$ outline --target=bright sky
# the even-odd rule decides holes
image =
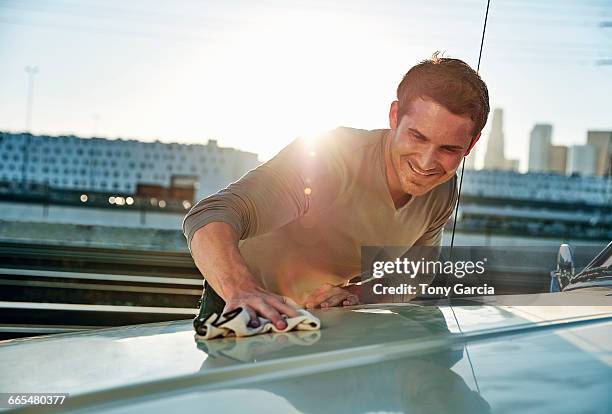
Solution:
[[[370,129],[387,127],[387,115],[398,81],[411,66],[439,49],[476,67],[486,0],[448,0],[410,1],[350,0],[334,2],[320,0],[212,1],[95,0],[85,1],[0,0],[0,130],[20,131],[25,129],[27,85],[26,65],[38,65],[32,122],[32,133],[92,135],[192,143],[218,138],[219,144],[257,152],[264,161],[297,136],[343,125]],[[566,1],[492,0],[480,72],[489,87],[492,107],[503,107],[507,156],[521,159],[523,170],[526,166],[528,134],[534,123],[553,123],[555,143],[568,145],[585,142],[587,129],[612,129],[612,65],[597,65],[597,61],[612,58],[612,1]],[[482,158],[485,145],[476,148]]]

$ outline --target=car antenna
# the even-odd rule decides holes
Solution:
[[[458,196],[456,205],[452,231],[450,250],[450,261],[453,261],[453,255],[454,239],[456,227],[457,217],[461,194],[465,165],[465,156],[462,163],[461,173],[458,191]],[[487,4],[483,28],[477,66],[477,73],[479,73],[484,41],[485,34],[490,4],[490,0],[487,0]],[[480,394],[480,390],[473,366],[467,346],[467,342],[465,342],[464,346],[478,394]],[[460,324],[453,308],[452,304],[449,299],[449,305],[460,333],[463,334]]]
[[[460,200],[464,175],[465,163],[465,158],[464,156],[462,163],[459,185],[457,202],[455,208],[450,248],[450,259],[452,262],[453,254],[453,250],[457,219],[458,211]],[[477,74],[479,74],[481,60],[486,28],[488,17],[490,2],[490,0],[487,0],[487,4],[484,22],[482,34],[478,60],[477,67]]]

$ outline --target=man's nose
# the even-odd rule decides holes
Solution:
[[[431,146],[428,146],[422,150],[419,154],[417,158],[418,163],[417,167],[424,171],[435,169],[437,161],[435,147]]]

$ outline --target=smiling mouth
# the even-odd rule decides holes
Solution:
[[[435,171],[431,172],[424,171],[414,167],[408,160],[407,163],[410,169],[417,175],[423,177],[430,177],[436,175],[438,174]]]

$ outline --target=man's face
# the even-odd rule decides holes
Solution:
[[[454,174],[468,150],[472,141],[471,133],[474,126],[473,121],[468,116],[455,115],[433,100],[415,99],[405,111],[401,120],[397,118],[397,102],[393,102],[390,113],[390,120],[391,132],[388,154],[392,165],[392,171],[387,171],[387,177],[392,195],[399,192],[418,196],[426,193],[436,186],[449,180]]]

